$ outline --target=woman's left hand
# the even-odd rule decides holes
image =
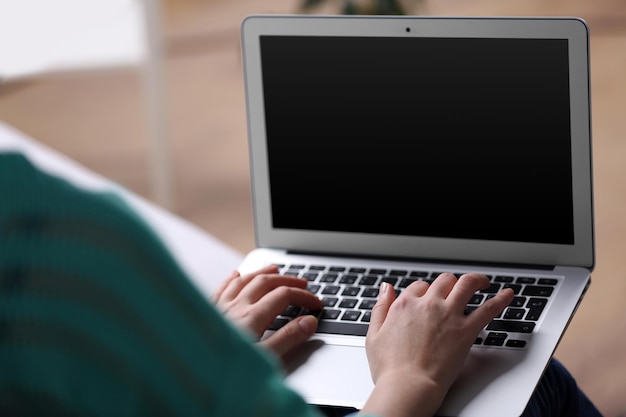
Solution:
[[[260,339],[276,317],[289,306],[303,307],[312,311],[319,310],[323,307],[321,300],[306,289],[307,281],[296,277],[279,275],[277,266],[268,266],[257,271],[243,276],[235,271],[224,281],[212,297],[214,302],[226,317],[253,334],[255,338]],[[280,357],[295,347],[309,339],[314,333],[317,327],[317,319],[310,315],[304,315],[293,320],[259,343]]]

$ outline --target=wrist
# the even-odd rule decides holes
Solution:
[[[432,417],[440,407],[448,391],[442,387],[430,378],[423,374],[409,374],[403,372],[395,374],[389,374],[379,378],[371,395],[361,412],[365,414],[370,414],[388,417],[401,417],[405,416],[420,417]]]

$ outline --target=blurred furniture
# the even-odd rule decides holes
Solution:
[[[146,121],[150,138],[149,155],[152,199],[167,209],[173,208],[167,140],[166,112],[164,106],[164,86],[161,60],[160,0],[0,0],[0,85],[40,74],[55,74],[76,71],[109,69],[124,66],[138,67],[144,86]]]

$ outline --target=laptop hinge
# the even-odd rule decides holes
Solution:
[[[511,263],[485,262],[469,261],[442,259],[434,259],[415,257],[395,257],[368,255],[344,253],[333,253],[287,250],[288,254],[298,255],[321,256],[327,258],[335,258],[339,259],[346,258],[370,260],[383,261],[410,262],[427,263],[441,263],[457,265],[473,265],[487,267],[497,267],[534,269],[550,271],[557,268],[553,265],[517,264]]]

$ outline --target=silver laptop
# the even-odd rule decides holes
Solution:
[[[373,387],[363,346],[369,318],[381,281],[393,284],[398,295],[414,280],[432,281],[440,272],[481,272],[490,276],[491,287],[477,293],[467,306],[467,314],[501,288],[511,287],[516,300],[478,335],[464,368],[438,413],[445,416],[520,416],[588,286],[594,262],[588,32],[585,22],[576,18],[484,18],[289,16],[250,16],[241,24],[257,249],[248,254],[240,269],[244,273],[269,264],[280,264],[281,272],[309,279],[309,289],[325,301],[317,335],[289,358],[286,381],[312,404],[362,408]],[[303,311],[292,306],[273,323],[274,330]]]

